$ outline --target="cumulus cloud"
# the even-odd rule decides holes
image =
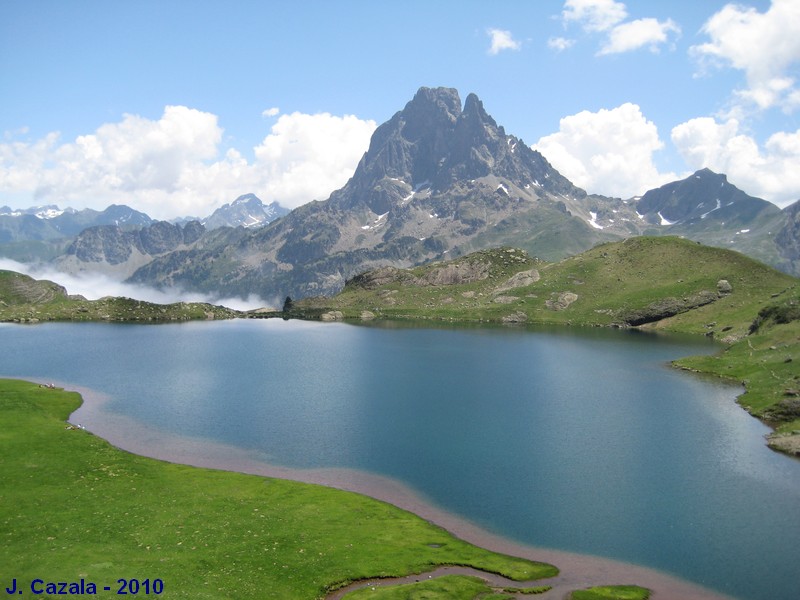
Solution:
[[[351,176],[376,126],[373,121],[364,121],[352,116],[339,117],[324,113],[312,115],[297,113],[281,116],[260,145],[254,149],[255,161],[248,161],[238,149],[221,150],[223,131],[215,115],[182,106],[167,106],[158,120],[127,114],[120,122],[101,125],[94,133],[80,136],[71,142],[63,142],[55,132],[33,142],[11,141],[0,143],[0,190],[10,197],[27,198],[31,204],[55,203],[63,206],[103,208],[111,203],[126,204],[159,218],[208,215],[217,207],[243,193],[253,192],[266,201],[276,200],[290,209],[314,199],[324,199]]]
[[[262,112],[262,116],[269,118],[277,116],[280,113],[280,109],[277,107],[272,107],[267,109],[266,109]]]
[[[599,52],[600,55],[608,54],[623,53],[647,47],[652,51],[658,51],[659,47],[668,42],[671,33],[680,34],[680,27],[670,19],[663,22],[653,18],[644,18],[620,24],[612,28],[608,33],[607,40]]]
[[[709,116],[690,120],[673,128],[671,135],[672,141],[687,163],[694,169],[707,168],[728,175],[730,181],[750,194],[769,200],[781,207],[800,199],[800,171],[797,167],[800,162],[800,129],[795,132],[780,132],[773,134],[761,147],[755,139],[741,131],[739,121],[733,118],[721,123]]]
[[[344,185],[352,175],[359,161],[368,147],[370,137],[377,126],[374,121],[364,121],[352,116],[339,117],[324,113],[310,115],[296,112],[280,117],[270,133],[255,150],[256,166],[264,180],[262,188],[267,197],[278,199],[283,206],[293,208],[314,199],[324,200],[334,190]]]
[[[562,13],[562,17],[565,22],[575,22],[581,25],[585,31],[596,32],[607,31],[627,18],[627,10],[624,3],[613,0],[566,0]]]
[[[565,25],[575,23],[581,26],[585,32],[604,34],[605,39],[597,55],[615,54],[634,51],[645,47],[654,52],[669,41],[672,34],[679,35],[682,29],[671,19],[660,21],[654,18],[648,18],[626,21],[628,14],[625,4],[614,0],[566,0],[562,14],[562,19]]]
[[[575,40],[562,37],[550,37],[547,43],[549,48],[558,52],[566,50],[573,46],[575,44]]]
[[[491,55],[496,55],[502,51],[507,50],[519,50],[521,47],[521,43],[514,39],[510,31],[497,29],[489,29],[486,33],[490,36],[491,44],[488,53]]]
[[[737,91],[735,105],[729,116],[739,117],[750,108],[762,110],[777,106],[788,112],[800,107],[800,91],[794,78],[790,74],[790,70],[800,65],[800,4],[795,0],[773,0],[769,9],[762,14],[753,8],[729,4],[713,15],[702,28],[702,32],[709,37],[711,41],[691,47],[690,52],[699,62],[702,73],[711,68],[728,66],[744,72],[747,84],[745,88]]]
[[[663,147],[654,123],[646,119],[637,105],[626,103],[616,108],[596,112],[584,111],[561,119],[559,131],[540,139],[533,147],[539,151],[566,177],[589,192],[626,198],[637,195],[677,178],[674,173],[659,173],[653,161],[653,154]]]

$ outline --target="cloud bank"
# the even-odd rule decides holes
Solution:
[[[734,93],[733,105],[727,116],[731,118],[740,118],[754,109],[761,111],[775,107],[790,113],[800,107],[800,90],[792,73],[800,64],[800,3],[795,0],[773,0],[769,9],[763,14],[752,8],[729,4],[710,18],[703,27],[702,32],[710,38],[708,42],[691,47],[690,52],[697,60],[702,74],[718,68],[731,67],[744,73],[747,85]]]
[[[216,115],[183,106],[167,106],[159,119],[153,120],[126,114],[120,122],[104,124],[92,133],[64,143],[56,132],[34,141],[5,141],[0,144],[0,191],[15,197],[28,197],[36,204],[58,204],[62,206],[103,208],[113,203],[130,205],[156,218],[166,219],[181,216],[206,216],[219,206],[246,192],[253,192],[265,201],[276,201],[290,209],[315,199],[326,199],[331,192],[345,184],[366,149],[377,124],[350,116],[293,113],[280,116],[262,142],[253,150],[254,160],[249,160],[237,149],[222,150],[223,130]],[[277,116],[277,109],[267,109],[265,116]]]
[[[655,165],[653,154],[663,147],[655,124],[644,117],[639,106],[630,102],[613,109],[595,112],[585,111],[561,119],[559,131],[541,138],[533,147],[544,155],[556,169],[577,185],[589,191],[626,198],[638,195],[649,189],[662,185],[676,178],[675,173],[660,173]]]
[[[740,131],[740,123],[733,118],[721,124],[711,117],[695,118],[672,129],[671,136],[673,142],[687,163],[694,169],[706,167],[718,172],[728,174],[730,181],[752,195],[770,200],[782,207],[800,199],[800,130],[793,133],[779,132],[771,136],[761,147],[754,138]]]

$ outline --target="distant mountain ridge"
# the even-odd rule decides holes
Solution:
[[[112,205],[101,211],[86,209],[79,211],[69,208],[63,210],[54,205],[49,205],[17,210],[13,210],[6,206],[0,207],[0,244],[10,242],[35,240],[42,241],[76,236],[87,227],[110,225],[131,229],[149,225],[154,221],[148,215],[124,205]]]
[[[102,226],[114,226],[129,230],[150,226],[157,221],[146,214],[124,205],[111,205],[101,211],[90,209],[76,210],[72,208],[61,209],[56,205],[45,205],[19,209],[13,209],[7,206],[0,207],[0,244],[19,241],[46,240],[75,237],[88,228]],[[208,230],[220,227],[238,227],[253,228],[262,226],[290,212],[275,201],[266,205],[253,193],[241,195],[231,203],[223,205],[206,218],[200,219],[185,218],[176,220],[184,223],[198,219]]]
[[[678,235],[708,244],[737,250],[793,274],[800,274],[800,209],[795,205],[784,210],[735,188],[724,175],[703,169],[680,181],[669,183],[636,198],[622,199],[590,194],[571,183],[541,155],[495,122],[476,95],[470,93],[462,106],[458,91],[448,88],[421,88],[403,108],[377,128],[351,179],[325,201],[313,201],[281,216],[277,203],[266,205],[249,193],[218,209],[187,236],[161,226],[152,234],[163,242],[153,254],[146,249],[149,232],[123,236],[125,227],[113,224],[104,231],[84,230],[58,263],[69,270],[109,270],[132,281],[158,287],[180,286],[184,290],[266,298],[303,297],[334,294],[353,276],[378,266],[408,267],[498,246],[514,246],[549,262],[580,253],[600,243],[642,235]]]

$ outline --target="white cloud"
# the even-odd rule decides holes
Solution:
[[[562,37],[550,37],[547,43],[549,48],[558,52],[566,50],[573,46],[575,44],[575,40]]]
[[[62,143],[56,132],[33,142],[8,141],[0,144],[0,191],[20,202],[25,198],[32,204],[54,203],[63,206],[103,208],[113,203],[130,205],[156,218],[208,215],[217,207],[243,193],[254,192],[265,201],[277,200],[286,207],[293,208],[313,199],[324,199],[351,176],[376,126],[373,121],[363,121],[351,116],[337,117],[329,114],[307,115],[296,113],[281,116],[273,126],[271,132],[255,150],[256,160],[250,163],[239,150],[231,149],[220,157],[223,131],[215,115],[181,106],[167,106],[158,121],[128,114],[118,123],[104,124],[91,134],[79,136],[72,142]]]
[[[604,34],[605,38],[598,55],[606,55],[633,51],[646,47],[655,52],[662,45],[668,42],[671,34],[680,34],[680,27],[672,20],[660,21],[653,18],[644,18],[625,22],[628,16],[625,4],[614,0],[566,0],[561,18],[566,26],[575,21],[587,32]]]
[[[791,69],[800,65],[800,3],[795,0],[773,0],[769,9],[762,14],[753,8],[732,4],[728,4],[710,18],[703,27],[702,32],[709,36],[710,42],[691,47],[690,52],[698,59],[703,72],[712,67],[729,66],[744,72],[747,84],[746,88],[736,92],[736,102],[729,116],[742,116],[750,107],[762,110],[777,106],[788,112],[800,107],[800,91],[794,78],[790,74]]]
[[[293,208],[314,199],[325,200],[332,191],[344,185],[353,174],[359,161],[368,147],[370,137],[377,126],[374,121],[364,121],[350,115],[339,117],[324,113],[310,115],[296,112],[288,115],[282,115],[272,128],[272,132],[255,148],[256,162],[255,167],[260,171],[263,182],[261,188],[267,197],[276,199],[284,206]]]
[[[769,200],[780,206],[785,206],[800,198],[800,131],[774,133],[761,148],[756,140],[740,131],[740,123],[733,118],[721,123],[710,117],[703,117],[690,120],[673,128],[671,136],[673,142],[685,160],[693,169],[708,168],[727,175],[732,182],[749,194]]]
[[[489,29],[487,32],[491,39],[491,44],[488,53],[491,55],[496,55],[500,52],[506,50],[519,50],[522,44],[514,39],[510,31],[497,29]]]
[[[659,173],[653,161],[653,153],[663,147],[654,123],[645,119],[638,105],[626,103],[616,108],[596,112],[584,111],[561,119],[559,132],[541,138],[533,147],[539,151],[566,177],[589,192],[626,198],[639,194],[677,178],[673,173]]]
[[[653,51],[657,51],[660,45],[668,41],[670,33],[680,34],[681,29],[672,19],[662,22],[652,18],[646,18],[619,24],[609,31],[607,41],[599,52],[599,55],[629,52],[644,47],[648,47]]]
[[[585,31],[600,32],[607,31],[627,18],[627,11],[624,3],[613,0],[565,0],[562,18],[566,23],[574,21],[580,24]]]
[[[262,116],[269,118],[277,116],[280,113],[280,109],[277,107],[272,107],[267,109],[266,109],[262,112]]]

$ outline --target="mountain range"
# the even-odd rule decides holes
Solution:
[[[729,183],[724,175],[703,169],[685,179],[651,190],[639,198],[623,199],[589,194],[566,179],[539,153],[496,123],[473,93],[462,103],[457,90],[446,88],[421,88],[403,109],[375,130],[368,148],[349,181],[326,200],[311,202],[283,215],[276,204],[265,206],[252,195],[243,196],[199,223],[169,224],[151,222],[130,228],[119,223],[97,224],[80,232],[55,262],[67,271],[104,270],[138,283],[231,296],[257,294],[264,298],[330,295],[342,289],[345,281],[370,268],[386,265],[405,267],[462,255],[484,248],[514,245],[547,262],[582,252],[602,242],[642,235],[675,235],[740,251],[791,274],[800,275],[800,203],[782,210],[767,201],[750,196]],[[0,209],[0,232],[4,231],[4,213]]]

